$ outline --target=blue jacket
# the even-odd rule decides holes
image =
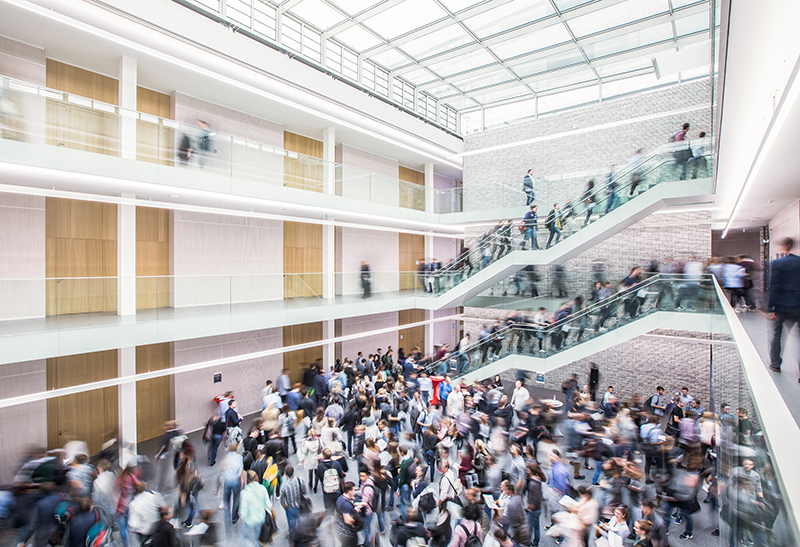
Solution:
[[[769,311],[780,313],[800,313],[800,256],[790,254],[785,257],[772,261],[769,302]]]

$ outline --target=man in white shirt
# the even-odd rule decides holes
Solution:
[[[523,386],[522,380],[518,379],[515,382],[515,388],[512,397],[511,404],[517,414],[525,410],[527,402],[530,397],[529,391]]]
[[[603,405],[606,405],[610,400],[610,399],[614,394],[614,390],[613,386],[608,386],[607,392],[604,395],[603,401]]]
[[[459,384],[458,383],[448,397],[447,402],[447,414],[454,418],[464,409],[464,397]]]
[[[422,398],[425,403],[429,402],[433,389],[433,385],[432,381],[429,377],[427,372],[423,371],[420,375],[418,379],[419,390]]]
[[[287,369],[283,369],[282,374],[278,377],[277,382],[278,392],[281,397],[285,399],[286,394],[291,390],[291,381]]]

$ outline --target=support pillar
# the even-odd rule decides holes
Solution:
[[[431,322],[425,325],[425,346],[424,351],[426,355],[431,355],[434,351],[434,346],[435,342],[434,337],[434,326],[435,324]],[[425,310],[425,314],[424,316],[426,321],[433,321],[435,312],[433,310]]]
[[[336,143],[335,138],[335,129],[331,127],[323,128],[323,159],[324,163],[323,174],[323,193],[331,195],[335,195],[336,179],[335,150]]]
[[[435,175],[434,172],[434,163],[424,163],[424,170],[425,194],[425,211],[430,214],[436,212],[436,196],[434,184]]]
[[[119,105],[121,110],[120,115],[120,157],[128,159],[136,159],[137,137],[136,133],[137,127],[137,121],[135,115],[137,108],[137,60],[123,55],[119,62]]]
[[[335,247],[335,227],[331,225],[323,225],[323,240],[322,244],[323,264],[322,268],[323,280],[323,299],[331,299],[335,298],[335,262],[336,258]],[[323,193],[334,196],[336,183],[335,146],[335,128],[328,127],[323,129]]]
[[[323,322],[323,340],[332,340],[323,346],[323,362],[324,370],[330,370],[335,365],[335,342],[331,341],[335,338],[335,320],[327,320]]]
[[[117,230],[117,274],[118,278],[117,291],[117,313],[122,316],[136,314],[136,205],[119,204],[117,214],[118,225]],[[123,194],[122,197],[133,198],[133,194]]]
[[[120,449],[119,460],[123,469],[130,458],[136,455],[137,451],[137,403],[136,382],[130,382],[118,386],[119,445]],[[118,349],[118,373],[120,377],[136,375],[136,347],[127,347]]]

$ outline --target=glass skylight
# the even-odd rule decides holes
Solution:
[[[656,80],[651,59],[658,53],[698,43],[709,27],[709,0],[189,0],[200,8],[239,26],[250,28],[262,37],[329,70],[422,116],[453,129],[461,113],[461,131],[474,126],[474,115],[465,122],[464,113],[481,110],[485,119],[501,120],[514,115],[516,105],[528,105],[522,110],[540,113],[591,100],[678,81],[678,74]],[[679,77],[697,77],[707,73],[707,67],[700,67]]]

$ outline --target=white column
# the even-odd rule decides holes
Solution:
[[[435,205],[436,195],[434,189],[434,163],[425,163],[424,168],[425,196],[425,211],[428,213],[435,213]]]
[[[323,173],[323,192],[331,195],[335,194],[336,173],[335,164],[335,148],[336,144],[335,137],[335,129],[331,127],[323,128],[323,160],[325,163]]]
[[[322,294],[323,299],[335,299],[335,261],[336,257],[335,248],[335,226],[331,225],[323,225],[322,229],[323,231],[322,235],[323,239],[322,244],[322,259],[323,263],[322,268],[323,281]]]
[[[134,113],[137,109],[137,60],[123,55],[119,62],[119,105],[121,109],[120,116],[120,147],[121,157],[128,159],[136,159],[136,121]]]
[[[326,371],[331,369],[335,363],[335,342],[331,342],[323,345],[323,366]],[[335,320],[327,320],[323,322],[323,340],[331,340],[335,338]]]
[[[117,309],[118,315],[136,315],[136,205],[119,204],[117,215],[118,219],[117,234],[117,274],[118,278],[117,295]],[[123,194],[122,197],[133,198],[133,194]]]
[[[137,405],[136,382],[121,384],[118,388],[118,401],[120,462],[123,469],[129,458],[137,453]],[[120,377],[136,375],[136,347],[127,347],[118,349],[118,373]]]
[[[433,353],[435,340],[434,339],[434,323],[427,323],[425,326],[425,348],[424,350],[426,355]],[[434,319],[434,310],[425,310],[425,320],[430,321]]]

